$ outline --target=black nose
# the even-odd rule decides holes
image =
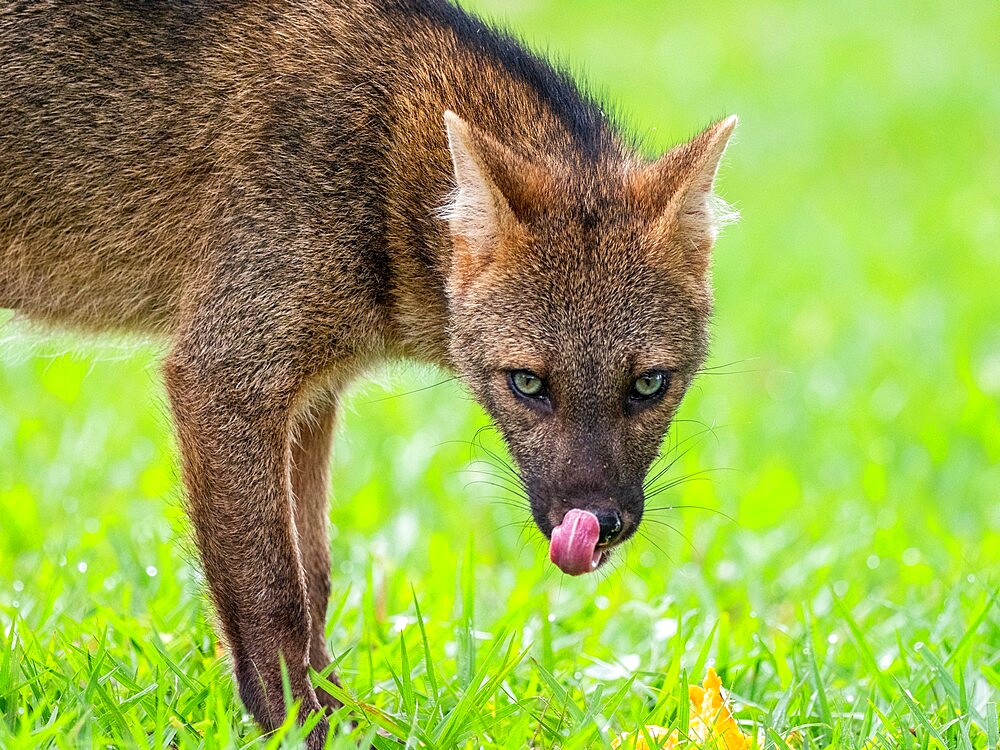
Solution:
[[[622,530],[622,522],[620,514],[616,511],[601,511],[596,514],[599,522],[600,534],[598,544],[603,545],[613,542],[620,534]]]

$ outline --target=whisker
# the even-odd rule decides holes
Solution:
[[[472,480],[465,485],[463,489],[466,490],[474,484],[482,484],[510,492],[515,492],[510,487],[486,480]]]
[[[687,537],[674,526],[666,521],[660,520],[649,519],[649,522],[666,528],[676,533],[684,538],[694,550],[694,546]],[[644,532],[648,536],[648,531]]]
[[[518,546],[519,544],[518,555],[522,552],[528,543],[532,541],[531,533],[532,521],[527,520],[520,522],[522,528],[518,536]]]
[[[644,480],[642,485],[644,489],[649,487],[654,483],[675,465],[680,460],[690,453],[697,445],[693,445],[688,448],[673,458],[667,465],[662,468],[653,476]]]
[[[734,517],[720,510],[706,506],[684,505],[676,505],[672,506],[664,506],[649,508],[645,508],[643,519],[652,522],[662,522],[656,519],[646,517],[649,513],[663,512],[677,510],[703,510],[721,516],[739,527],[740,525]]]
[[[709,481],[710,477],[704,475],[722,471],[732,471],[734,470],[726,467],[716,467],[718,468],[705,469],[688,474],[655,487],[644,488],[645,496],[647,500],[688,481]]]
[[[520,486],[524,486],[523,479],[517,474],[511,471],[502,471],[506,467],[499,466],[488,461],[481,460],[477,460],[464,469],[467,471],[480,471],[482,470],[475,467],[482,464],[484,465],[500,471],[503,477],[510,481],[514,481]]]
[[[503,505],[523,511],[530,510],[530,508],[527,503],[516,500],[493,496],[485,499],[488,499],[492,505]]]
[[[611,577],[616,571],[614,559],[609,559],[609,561],[596,570],[595,573],[601,584],[608,583]]]
[[[646,491],[645,496],[646,499],[652,499],[664,493],[681,485],[693,482],[701,482],[710,481],[709,477],[695,477],[687,476],[672,481],[653,489]]]
[[[478,470],[466,470],[461,473],[473,472],[478,477],[487,477],[503,483],[514,491],[520,494],[525,494],[525,489],[522,485],[513,483],[513,481],[504,475],[499,475],[489,472]]]
[[[673,453],[689,442],[699,438],[707,433],[711,433],[718,441],[714,426],[705,425],[705,428],[682,440],[678,440],[674,445],[669,447],[660,454],[650,467],[650,471]],[[682,453],[671,460],[666,466],[661,469],[653,476],[644,480],[644,486],[647,486],[658,479],[664,473],[670,469],[676,462],[685,456],[698,444],[696,443]]]
[[[533,534],[532,531],[537,529],[531,520],[524,521],[524,526],[518,537],[518,556],[521,555],[529,544],[534,543],[535,549],[540,552],[543,543],[547,541],[542,533]],[[543,581],[550,576],[551,570],[547,569],[543,575]]]
[[[472,486],[476,484],[483,484],[487,486],[491,486],[502,491],[499,495],[527,503],[530,500],[526,494],[517,488],[512,487],[508,485],[493,483],[487,479],[475,479],[469,481],[464,485],[463,490],[467,491]]]
[[[476,430],[472,438],[471,443],[473,446],[477,447],[484,452],[488,450],[483,442],[482,436],[486,432],[494,430],[493,426],[490,424],[485,424]]]
[[[494,533],[498,532],[511,527],[520,526],[522,527],[522,532],[526,522],[520,521],[512,521],[498,526],[494,529]]]
[[[646,531],[640,531],[640,536],[653,546],[672,564],[675,562],[669,553],[667,553]]]
[[[722,373],[717,371],[737,365],[753,362],[760,361],[760,357],[752,357],[709,367],[703,367],[694,372],[696,375],[705,374],[739,374],[739,372],[760,372],[763,370],[752,370]]]
[[[700,371],[695,373],[696,376],[728,375],[751,374],[762,373],[768,371],[760,367],[760,369],[735,370],[722,372]]]
[[[689,537],[676,527],[664,522],[661,522],[663,526],[669,529],[678,535],[686,542],[693,552],[697,553],[697,549]],[[662,552],[667,553],[649,536],[648,532],[643,531],[639,531],[645,538],[656,546]]]
[[[505,506],[516,510],[521,513],[530,512],[530,508],[526,502],[519,500],[494,496],[487,498],[492,506]]]
[[[475,454],[475,450],[484,448],[479,440],[479,435],[485,430],[490,429],[489,424],[476,430],[471,440],[453,439],[443,441],[437,444],[437,447],[448,445],[458,445],[469,446],[469,455],[468,462],[479,460]]]
[[[498,468],[501,468],[520,480],[520,474],[513,468],[499,455],[484,445],[480,439],[478,442],[479,448],[491,458],[493,459],[493,462],[487,461],[487,463],[491,463]]]
[[[638,578],[642,578],[643,576],[641,572],[630,562],[628,551],[629,551],[629,547],[623,547],[620,556],[623,562],[625,568]]]
[[[401,393],[390,395],[376,399],[363,402],[366,405],[379,403],[429,390],[454,381],[460,378],[457,376],[453,376],[430,385],[425,386]]]
[[[666,447],[662,447],[659,453],[650,465],[649,471],[665,460],[682,444],[680,441],[676,431],[671,428],[666,437]],[[685,439],[686,441],[699,435],[704,433],[704,429]]]
[[[520,508],[528,508],[528,498],[517,495],[486,495],[482,499],[494,502],[514,503]]]
[[[702,420],[697,419],[693,418],[684,418],[682,419],[674,419],[672,422],[673,425],[684,424],[694,424],[698,425],[707,429],[712,429],[712,426]]]
[[[457,444],[468,445],[470,449],[469,463],[486,463],[507,474],[521,483],[521,478],[518,472],[509,465],[503,458],[483,444],[481,434],[485,431],[495,429],[489,425],[484,425],[475,432],[471,440],[462,440],[456,439],[442,442],[438,445]],[[476,448],[494,460],[479,458],[473,454]]]

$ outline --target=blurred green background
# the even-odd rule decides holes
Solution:
[[[1000,689],[1000,609],[996,605],[1000,547],[1000,3],[982,0],[962,2],[714,3],[482,0],[471,4],[577,70],[656,154],[727,113],[742,118],[718,185],[743,216],[718,242],[714,269],[718,304],[711,367],[688,396],[670,442],[690,440],[670,479],[708,470],[667,492],[654,522],[608,574],[576,581],[557,577],[523,511],[492,499],[496,488],[476,482],[470,441],[485,421],[478,407],[453,383],[408,393],[444,379],[442,373],[391,365],[354,390],[337,435],[333,496],[335,590],[345,609],[329,632],[350,686],[367,686],[387,710],[398,711],[385,663],[399,667],[395,632],[414,633],[413,586],[442,670],[462,676],[460,624],[472,618],[478,641],[511,629],[530,653],[512,679],[511,692],[538,690],[535,662],[559,677],[584,706],[599,685],[615,689],[640,669],[632,700],[603,722],[613,730],[643,719],[655,687],[714,662],[751,716],[782,731],[815,721],[828,727],[801,730],[812,742],[862,746],[858,716],[870,699],[885,711],[913,711],[899,696],[904,685],[949,742],[961,734],[941,716],[953,710],[974,745],[983,748]],[[221,678],[181,507],[177,469],[154,347],[138,343],[43,338],[14,321],[0,328],[0,632],[24,673],[0,667],[0,744],[36,740],[50,714],[33,712],[47,693],[84,743],[115,735],[98,703],[59,672],[85,671],[87,643],[103,643],[132,673],[150,679],[140,642],[156,631],[180,669]],[[154,711],[145,698],[127,706],[126,721],[147,729]],[[573,742],[587,727],[563,725],[538,746]],[[875,721],[869,735],[921,724],[911,713],[897,723]],[[232,709],[235,731],[251,738],[254,730]],[[516,737],[520,719],[496,719]],[[180,707],[182,697],[166,691],[162,702]],[[949,687],[960,682],[965,706]]]

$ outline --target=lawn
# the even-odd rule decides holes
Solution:
[[[710,368],[692,389],[664,449],[666,471],[643,532],[607,573],[578,580],[557,575],[523,508],[477,461],[503,450],[478,407],[440,372],[392,366],[356,388],[338,430],[332,504],[335,591],[328,636],[351,702],[364,705],[368,720],[330,747],[353,747],[377,725],[416,748],[604,748],[616,734],[649,723],[687,729],[687,686],[714,665],[746,730],[774,748],[997,748],[1000,689],[1000,138],[1000,6],[995,1],[662,3],[656,0],[482,0],[472,3],[578,70],[656,153],[732,111],[742,119],[720,179],[720,190],[744,216],[721,237],[714,261],[718,303]],[[0,328],[0,747],[293,747],[296,731],[262,738],[239,705],[217,640],[182,510],[177,462],[157,369],[159,350],[143,342],[40,338],[11,322]]]

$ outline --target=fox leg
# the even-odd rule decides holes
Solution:
[[[292,452],[292,486],[295,503],[294,508],[300,554],[305,575],[311,626],[309,654],[309,663],[314,670],[321,671],[332,662],[325,640],[326,613],[330,591],[330,566],[328,505],[329,489],[329,458],[335,422],[335,404],[331,397],[299,417],[293,433]],[[319,689],[316,696],[323,705],[338,709],[340,702]],[[330,674],[328,679],[337,682],[336,674]]]
[[[282,684],[282,662],[286,668],[293,698],[301,701],[300,719],[321,708],[308,677],[311,624],[307,585],[294,518],[291,473],[293,406],[305,378],[292,350],[268,351],[269,346],[279,347],[281,336],[267,338],[253,321],[242,320],[237,311],[221,317],[209,306],[201,320],[190,321],[165,364],[166,381],[180,447],[191,518],[212,597],[232,655],[241,699],[265,731],[279,727],[286,715]],[[321,748],[329,727],[325,717],[308,738],[308,748]]]

